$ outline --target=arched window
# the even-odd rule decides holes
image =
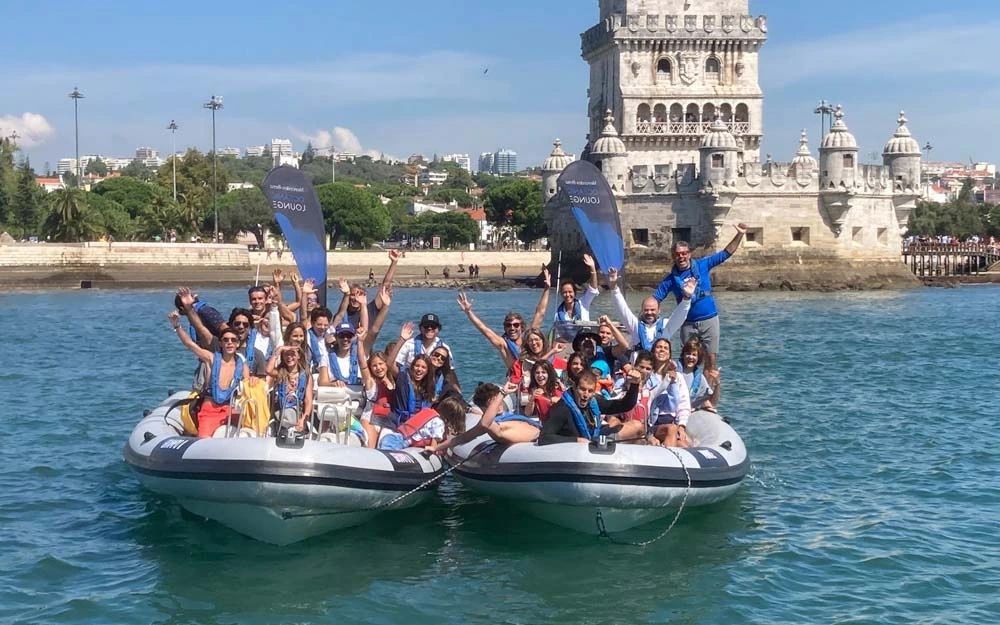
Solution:
[[[720,117],[723,121],[728,123],[733,121],[733,110],[731,104],[727,103],[723,103],[720,107],[719,111]]]
[[[687,106],[684,122],[698,122],[700,119],[700,107],[696,104],[692,103]]]
[[[716,109],[713,103],[709,103],[704,105],[702,115],[702,121],[710,122],[715,120],[716,113]]]
[[[748,108],[746,104],[741,103],[736,106],[735,113],[735,121],[740,122],[749,122],[749,113]]]
[[[651,121],[650,105],[643,103],[639,105],[637,112],[637,120],[640,122],[647,122]]]
[[[666,108],[664,104],[661,103],[656,105],[653,110],[653,117],[654,121],[659,122],[663,122],[667,121],[667,117]]]
[[[675,103],[670,106],[669,121],[674,122],[683,122],[683,107],[679,103]]]
[[[713,56],[706,60],[705,70],[707,74],[720,74],[720,60]]]
[[[668,82],[671,80],[672,66],[668,58],[662,58],[657,61],[656,67],[657,81],[664,81]]]

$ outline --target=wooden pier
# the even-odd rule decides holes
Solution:
[[[916,276],[921,278],[928,277],[978,275],[1000,262],[1000,248],[984,244],[913,243],[903,245],[903,260],[911,269]]]

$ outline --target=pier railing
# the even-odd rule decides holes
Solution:
[[[959,243],[955,244],[935,243],[912,243],[903,245],[903,260],[918,277],[952,276],[961,275],[978,275],[1000,261],[1000,248],[986,244]]]

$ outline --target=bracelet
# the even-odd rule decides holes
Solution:
[[[176,331],[181,329],[181,326],[179,325],[173,325],[172,328],[175,332]]]

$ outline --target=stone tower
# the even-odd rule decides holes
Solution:
[[[571,163],[573,159],[565,153],[561,146],[561,142],[557,137],[553,144],[553,149],[548,158],[545,159],[542,166],[542,184],[544,201],[547,202],[556,194],[557,186],[557,180],[562,171]]]
[[[609,109],[618,121],[617,130],[629,154],[630,165],[648,168],[652,177],[654,164],[685,164],[698,163],[700,142],[717,116],[739,142],[743,161],[758,161],[762,128],[763,95],[758,82],[758,52],[766,40],[767,18],[749,16],[748,0],[600,0],[600,23],[582,34],[582,57],[590,64],[589,111],[591,138],[602,134],[604,112]]]
[[[590,160],[600,168],[616,196],[625,196],[628,177],[628,155],[624,144],[615,128],[614,121],[611,110],[607,110],[604,119],[604,126],[600,137],[592,145],[589,156]]]
[[[883,151],[883,164],[889,168],[894,190],[899,191],[919,191],[921,179],[921,150],[919,144],[912,136],[906,125],[907,121],[905,114],[902,110],[897,121],[898,127],[892,138],[886,144]]]

